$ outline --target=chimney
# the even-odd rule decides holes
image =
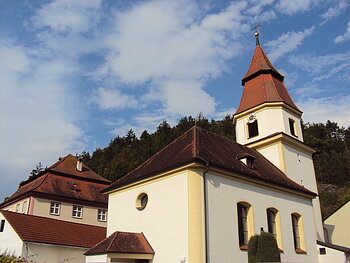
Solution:
[[[82,161],[83,159],[80,155],[78,158],[76,170],[80,172],[82,172],[82,166],[83,162]]]

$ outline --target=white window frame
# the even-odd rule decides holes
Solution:
[[[84,207],[80,206],[73,205],[72,213],[72,217],[75,218],[81,219],[83,216],[83,208]]]
[[[26,212],[27,208],[27,203],[29,202],[25,201],[24,202],[22,208],[22,213],[26,213],[27,211]]]
[[[51,202],[50,209],[50,214],[53,215],[60,215],[60,210],[61,204],[58,202]]]
[[[105,222],[107,221],[107,210],[103,209],[98,209],[98,221]]]

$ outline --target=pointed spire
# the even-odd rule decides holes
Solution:
[[[238,109],[235,114],[237,114],[267,102],[283,102],[300,112],[301,112],[294,102],[283,82],[284,77],[273,65],[263,49],[260,45],[259,37],[259,33],[255,32],[256,42],[256,48],[248,71],[242,80],[242,84],[244,87],[243,95]]]

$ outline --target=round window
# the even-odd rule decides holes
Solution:
[[[138,210],[142,210],[147,206],[148,200],[148,195],[145,193],[141,193],[137,198],[136,203],[136,207]]]

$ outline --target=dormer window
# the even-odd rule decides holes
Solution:
[[[248,124],[248,132],[249,138],[251,138],[259,135],[258,128],[258,123],[256,119],[252,121],[249,121]]]
[[[239,160],[251,169],[253,169],[253,165],[255,157],[249,154],[245,153],[243,154],[241,154],[237,155],[237,159]]]
[[[289,119],[289,124],[291,136],[292,135],[294,136],[297,137],[296,131],[295,122],[293,119]]]

